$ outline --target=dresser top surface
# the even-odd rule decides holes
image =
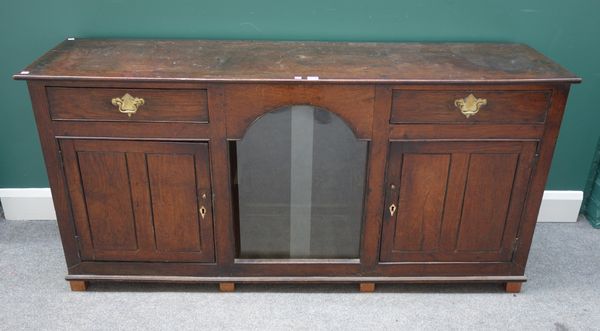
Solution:
[[[557,82],[574,83],[581,81],[578,77],[527,45],[508,43],[381,43],[256,41],[167,40],[75,39],[62,42],[15,76],[14,79],[172,81],[238,82],[274,82],[297,81],[389,83],[537,83]]]

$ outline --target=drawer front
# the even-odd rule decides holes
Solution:
[[[51,116],[52,120],[115,121],[140,122],[187,122],[208,123],[207,89],[140,89],[118,88],[68,87],[47,87],[47,91]]]
[[[390,123],[394,124],[409,123],[475,123],[479,122],[490,123],[544,123],[550,104],[551,90],[518,91],[512,90],[471,90],[463,88],[455,90],[393,90],[393,96]]]

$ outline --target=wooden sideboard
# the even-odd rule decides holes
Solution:
[[[526,45],[479,43],[345,43],[172,40],[98,40],[69,38],[13,77],[27,81],[44,154],[72,290],[85,290],[88,281],[217,282],[223,291],[233,291],[235,283],[278,282],[359,283],[362,291],[373,291],[377,282],[503,282],[508,292],[520,291],[537,216],[570,86],[580,79]]]

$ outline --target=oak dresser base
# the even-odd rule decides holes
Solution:
[[[373,292],[380,283],[502,283],[508,293],[520,292],[539,210],[570,87],[581,79],[526,45],[509,43],[354,43],[183,40],[109,40],[69,38],[13,77],[27,81],[53,198],[72,291],[85,291],[89,282],[215,283],[222,292],[234,292],[236,283],[350,283],[363,292]]]

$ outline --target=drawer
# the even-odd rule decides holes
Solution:
[[[147,122],[189,122],[208,123],[207,89],[141,89],[119,88],[69,87],[47,87],[47,92],[49,103],[49,111],[53,120],[108,121]]]
[[[551,90],[535,90],[531,91],[515,90],[471,90],[462,88],[454,90],[425,90],[401,89],[393,90],[392,108],[390,122],[394,124],[405,123],[475,123],[479,122],[492,123],[544,123],[550,104]]]

